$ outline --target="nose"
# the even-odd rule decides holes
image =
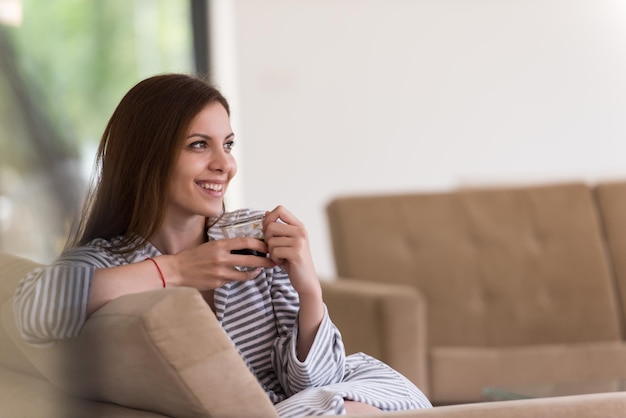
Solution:
[[[222,149],[219,149],[211,155],[209,162],[209,169],[213,171],[222,172],[230,172],[236,169],[236,163],[234,157],[229,153]]]

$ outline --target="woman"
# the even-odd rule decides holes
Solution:
[[[265,213],[262,225],[265,241],[248,237],[223,239],[220,227],[233,220],[258,214],[250,209],[224,213],[224,195],[238,168],[231,152],[234,142],[228,103],[218,91],[200,79],[185,75],[167,74],[152,77],[140,82],[127,93],[114,112],[104,132],[97,156],[98,178],[78,227],[61,257],[50,266],[33,271],[23,278],[16,291],[14,308],[19,328],[25,340],[33,344],[77,336],[91,313],[118,296],[164,287],[189,286],[199,290],[282,416],[337,414],[378,410],[395,410],[431,407],[430,403],[412,383],[388,366],[364,354],[346,356],[340,335],[328,316],[310,253],[306,230],[299,220],[281,206]],[[243,248],[268,254],[264,257],[236,253]]]

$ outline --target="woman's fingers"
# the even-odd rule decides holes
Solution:
[[[185,285],[205,290],[218,288],[229,282],[250,280],[256,277],[261,273],[263,268],[270,268],[275,265],[268,258],[255,255],[248,255],[244,253],[236,254],[239,250],[250,250],[260,254],[268,253],[268,249],[265,243],[257,239],[247,237],[243,238],[225,239],[207,242],[198,247],[181,252],[176,257],[182,257],[179,265],[183,266],[182,275]]]
[[[274,210],[266,213],[264,224],[264,234],[271,260],[277,264],[289,268],[293,265],[298,265],[303,262],[307,261],[310,257],[309,252],[307,231],[303,224],[292,214],[288,210],[281,206],[277,206]]]
[[[292,214],[282,206],[278,206],[271,211],[266,213],[263,226],[265,238],[271,260],[285,269],[295,290],[301,295],[319,293],[319,280],[315,271],[309,247],[308,234],[304,225]]]
[[[239,275],[235,275],[237,280],[245,280],[251,277],[247,270],[254,270],[258,268],[269,268],[273,267],[272,262],[267,258],[268,248],[265,242],[254,238],[246,237],[237,238],[221,240],[224,247],[223,249],[225,253],[222,259],[222,265],[226,266],[228,271],[232,273],[233,270],[239,272],[246,272],[245,276]]]
[[[298,218],[296,217],[283,206],[279,205],[271,211],[266,212],[263,224],[264,228],[273,223],[281,223],[300,226],[302,224]]]

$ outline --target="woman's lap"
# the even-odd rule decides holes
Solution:
[[[298,393],[276,405],[279,415],[284,418],[311,415],[345,414],[343,399],[366,403],[384,411],[392,411],[431,408],[431,404],[421,391],[405,377],[384,363],[364,353],[357,353],[346,357],[346,372],[342,382],[337,383],[317,388],[310,388]]]

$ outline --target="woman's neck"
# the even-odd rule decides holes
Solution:
[[[151,243],[163,254],[175,254],[186,249],[199,245],[207,241],[207,237],[205,225],[205,218],[197,221],[188,223],[183,225],[179,224],[173,225],[166,222],[156,235],[151,239]]]

